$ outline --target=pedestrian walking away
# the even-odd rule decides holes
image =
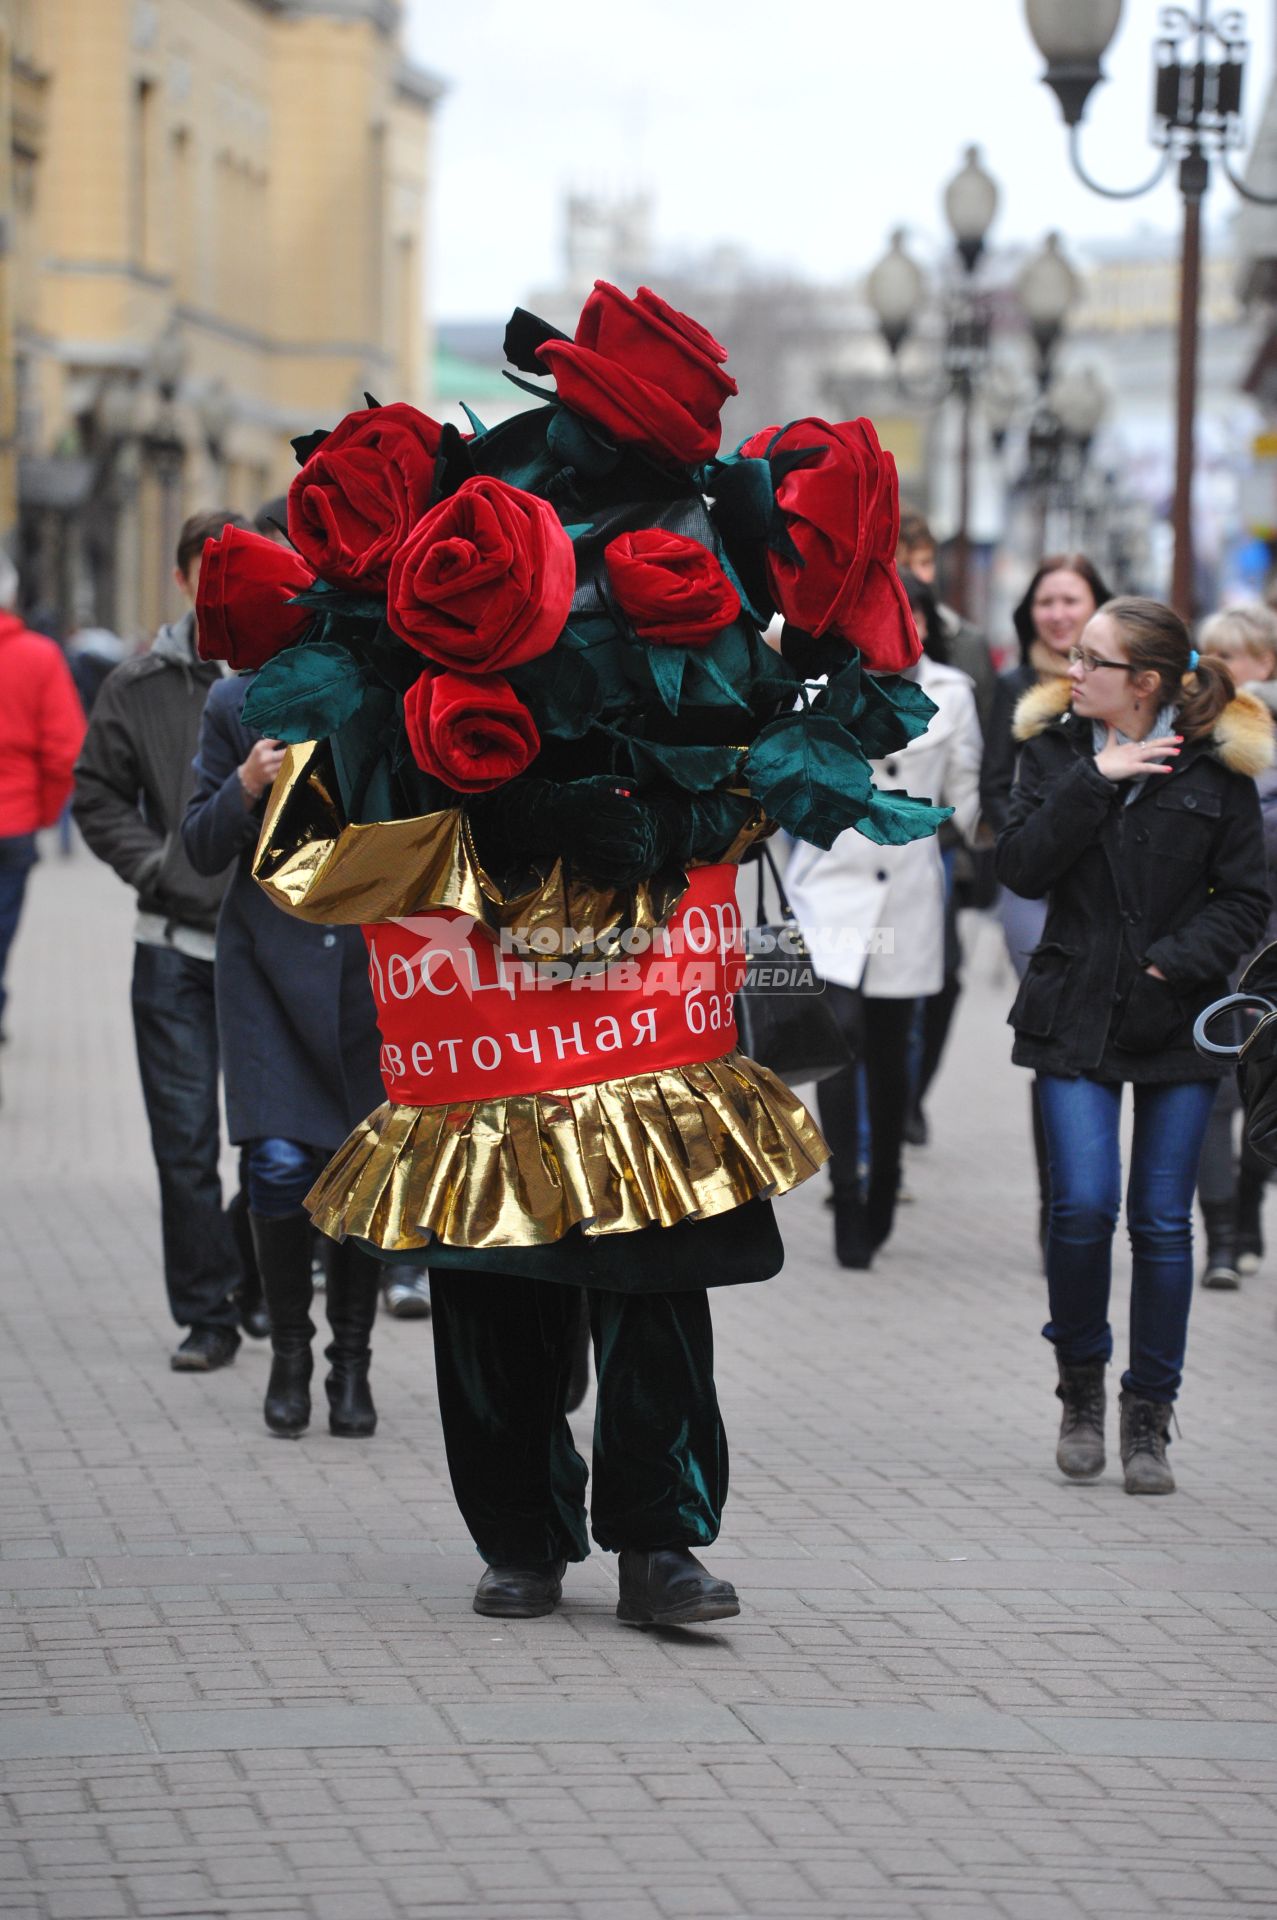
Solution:
[[[63,654],[54,641],[28,629],[15,611],[20,581],[12,561],[0,551],[0,1042],[7,1038],[5,973],[10,950],[16,934],[32,868],[37,860],[36,832],[56,824],[71,791],[73,766],[85,732],[82,707]]]
[[[1120,1205],[1119,1111],[1125,1083],[1133,1087],[1134,1128],[1125,1207],[1133,1257],[1129,1361],[1121,1382],[1121,1452],[1128,1493],[1169,1494],[1175,1486],[1167,1455],[1172,1407],[1181,1386],[1193,1283],[1191,1213],[1199,1154],[1222,1064],[1195,1051],[1191,1028],[1198,1011],[1226,992],[1229,974],[1263,931],[1270,908],[1256,775],[1273,762],[1273,726],[1264,705],[1235,686],[1224,664],[1199,657],[1179,616],[1153,600],[1113,599],[1087,623],[1065,679],[1030,690],[1016,708],[1016,734],[1025,745],[997,855],[1000,878],[1023,897],[1048,900],[1045,927],[1008,1018],[1015,1031],[1013,1059],[1036,1073],[1050,1164],[1051,1206],[1046,1251],[1050,1317],[1043,1333],[1056,1349],[1063,1414],[1056,1463],[1069,1478],[1092,1479],[1104,1468],[1105,1372],[1114,1347],[1109,1315],[1112,1241]]]
[[[618,1555],[618,1619],[631,1626],[710,1624],[739,1612],[737,1593],[697,1558],[718,1537],[728,1486],[728,1446],[715,1388],[711,1288],[773,1277],[784,1257],[770,1203],[822,1165],[825,1149],[800,1100],[736,1046],[733,998],[743,971],[735,865],[771,817],[824,841],[858,822],[896,843],[933,835],[943,813],[872,777],[862,738],[886,756],[922,733],[934,709],[922,685],[897,679],[920,649],[892,558],[899,528],[895,470],[867,421],[766,427],[741,450],[752,485],[700,491],[732,382],[712,337],[643,288],[634,299],[600,281],[572,339],[521,311],[506,338],[516,365],[554,377],[561,401],[463,441],[406,405],[370,406],[309,442],[287,506],[294,553],[232,535],[206,568],[200,644],[259,672],[244,717],[265,730],[277,716],[296,744],[276,781],[255,864],[261,886],[293,915],[362,924],[382,1040],[383,1104],[360,1119],[309,1195],[315,1224],[338,1243],[429,1266],[438,1395],[449,1470],[462,1517],[485,1564],[472,1604],[485,1617],[547,1616],[560,1605],[566,1569],[597,1545]],[[583,1293],[597,1371],[591,1496],[566,1409],[585,1389]],[[762,635],[777,606],[789,640],[775,653]],[[801,773],[818,751],[832,770],[817,792]],[[289,565],[314,575],[301,593],[281,586]]]
[[[303,1200],[329,1155],[380,1095],[376,1028],[363,944],[354,928],[305,924],[281,912],[253,882],[251,867],[266,794],[284,754],[279,742],[256,735],[241,718],[252,675],[221,680],[209,696],[201,727],[193,786],[181,833],[195,871],[211,876],[232,868],[217,926],[215,986],[229,1135],[243,1150],[250,1229],[269,1319],[273,1359],[263,1412],[270,1431],[295,1438],[310,1424],[314,1287],[310,1222]],[[352,1240],[331,1250],[324,1303],[331,1333],[327,1387],[330,1432],[343,1437],[370,1436],[377,1422],[369,1385],[371,1338],[383,1270],[367,1250]]]
[[[147,653],[116,665],[99,686],[75,775],[74,816],[87,845],[137,894],[131,1003],[137,1057],[160,1191],[163,1266],[170,1313],[186,1335],[170,1359],[177,1372],[209,1372],[234,1361],[241,1323],[260,1337],[264,1330],[254,1267],[246,1271],[236,1242],[233,1215],[224,1213],[220,1175],[219,1055],[214,996],[214,932],[229,868],[200,876],[186,857],[179,829],[194,780],[192,766],[205,700],[223,671],[196,656],[193,603],[204,542],[240,520],[232,513],[193,515],[182,527],[175,554],[175,584],[192,604],[181,620],[161,628]]]

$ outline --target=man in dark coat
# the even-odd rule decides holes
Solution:
[[[213,689],[204,711],[193,788],[183,826],[184,845],[196,871],[211,875],[234,863],[217,926],[216,992],[229,1136],[244,1147],[250,1223],[269,1313],[274,1360],[265,1403],[266,1424],[276,1434],[298,1435],[309,1422],[313,1291],[310,1222],[302,1202],[325,1162],[357,1124],[384,1101],[377,1030],[363,939],[357,927],[307,924],[276,907],[252,879],[252,862],[267,794],[284,756],[281,746],[250,731],[241,716],[253,675],[228,677]],[[333,1340],[328,1350],[330,1430],[343,1435],[371,1434],[376,1418],[368,1388],[371,1331],[381,1273],[379,1263],[351,1239],[330,1255],[326,1303]]]
[[[221,670],[196,658],[194,605],[181,620],[161,628],[148,653],[120,663],[101,684],[76,770],[73,812],[87,845],[137,893],[132,1009],[139,1068],[160,1185],[163,1260],[170,1308],[176,1324],[189,1330],[170,1362],[176,1371],[209,1371],[233,1361],[239,1343],[236,1297],[244,1274],[231,1223],[224,1216],[219,1172],[218,1045],[214,999],[214,928],[227,877],[225,862],[205,876],[195,872],[186,856],[179,831],[193,782],[192,762],[205,701]],[[194,602],[204,541],[243,519],[223,511],[191,517],[182,529],[177,548],[175,580],[188,599]],[[240,1302],[252,1331],[264,1333],[259,1304]]]

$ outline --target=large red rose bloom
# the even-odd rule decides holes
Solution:
[[[603,555],[616,602],[630,619],[638,636],[645,641],[699,647],[707,644],[740,614],[740,598],[714,554],[695,540],[659,527],[627,532],[609,543]]]
[[[437,664],[470,673],[496,673],[538,656],[554,644],[565,624],[575,588],[575,559],[571,541],[548,501],[485,475],[471,478],[422,518],[396,554],[390,575],[388,621],[398,636]]]
[[[882,449],[868,419],[834,424],[806,417],[780,429],[771,426],[748,438],[739,449],[742,456],[760,458],[802,448],[817,449],[810,460],[786,473],[775,494],[799,560],[769,550],[767,562],[769,578],[778,607],[787,621],[819,637],[830,632],[856,646],[870,670],[896,673],[916,662],[922,650],[906,595],[894,564],[899,531],[898,483],[894,459]]]
[[[507,681],[500,675],[468,675],[446,672],[422,674],[404,696],[404,718],[410,746],[418,766],[458,792],[482,792],[500,785],[522,773],[540,751],[540,739],[533,718]]]
[[[429,503],[441,430],[437,423],[405,402],[350,413],[331,432],[293,480],[288,497],[288,530],[294,546],[322,577],[335,586],[371,593],[385,590],[393,556]]]
[[[202,555],[196,599],[197,647],[201,658],[224,660],[237,670],[256,669],[301,638],[314,618],[314,609],[290,604],[293,596],[314,585],[315,573],[293,552],[276,541],[230,525],[219,538],[206,541]]]
[[[720,411],[726,399],[737,392],[735,380],[723,370],[727,352],[702,326],[643,286],[632,300],[610,283],[599,280],[582,311],[573,341],[548,341],[538,349],[538,357],[555,377],[558,398],[619,444],[634,445],[674,464],[693,465],[713,457],[721,440]]]

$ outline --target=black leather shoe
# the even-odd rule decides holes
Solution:
[[[619,1556],[620,1595],[617,1610],[618,1621],[638,1626],[678,1626],[715,1621],[738,1616],[740,1609],[737,1593],[730,1583],[713,1577],[687,1548],[650,1551],[622,1550]]]
[[[171,1368],[176,1371],[209,1372],[233,1363],[240,1344],[239,1334],[229,1327],[194,1327],[171,1356]]]
[[[531,1567],[488,1566],[477,1585],[473,1600],[473,1609],[477,1614],[500,1618],[535,1618],[553,1613],[562,1596],[562,1581],[567,1562],[558,1560]]]

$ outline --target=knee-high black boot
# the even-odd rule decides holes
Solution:
[[[376,1313],[382,1275],[382,1264],[351,1238],[330,1248],[326,1308],[333,1340],[325,1352],[332,1368],[325,1383],[330,1409],[329,1425],[332,1434],[345,1437],[368,1437],[376,1430],[377,1417],[369,1386],[371,1354],[370,1337]]]
[[[277,1220],[250,1213],[253,1242],[269,1317],[273,1359],[264,1405],[264,1419],[270,1432],[285,1436],[298,1436],[309,1424],[313,1326],[310,1317],[313,1288],[310,1248],[310,1220],[303,1211]]]

